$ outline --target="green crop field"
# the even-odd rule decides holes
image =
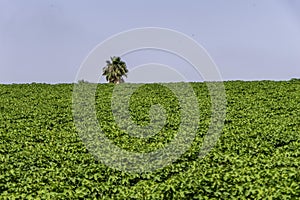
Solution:
[[[72,99],[74,84],[22,84],[0,85],[0,199],[235,199],[300,199],[300,80],[294,79],[289,81],[232,81],[224,82],[227,100],[226,117],[221,135],[214,146],[204,158],[199,159],[199,152],[211,121],[211,102],[210,95],[205,83],[191,83],[198,101],[199,115],[198,128],[189,149],[171,164],[151,172],[133,173],[116,169],[106,165],[93,156],[83,141],[88,140],[89,134],[84,138],[80,137],[74,120]],[[157,134],[144,138],[132,137],[118,127],[111,112],[115,110],[122,111],[123,107],[111,106],[113,84],[99,84],[95,93],[96,113],[99,125],[109,140],[122,149],[134,152],[151,152],[164,147],[175,138],[182,120],[180,115],[181,105],[172,92],[159,84],[145,84],[131,95],[129,108],[132,122],[142,126],[150,123],[149,110],[152,104],[160,104],[165,110],[166,117],[164,126]],[[182,83],[173,83],[180,91]],[[134,84],[123,83],[127,87],[132,88]],[[127,120],[118,125],[126,127]]]

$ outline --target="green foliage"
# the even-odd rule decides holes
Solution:
[[[139,152],[150,152],[163,147],[166,143],[170,142],[178,130],[181,121],[180,118],[180,107],[176,97],[171,91],[158,84],[147,84],[142,86],[135,92],[133,94],[130,99],[130,104],[129,108],[131,116],[131,120],[140,126],[145,126],[149,125],[150,121],[149,111],[151,106],[157,104],[161,104],[166,111],[167,116],[166,123],[162,130],[153,137],[141,138],[131,137],[125,132],[119,129],[117,124],[114,119],[113,113],[114,111],[123,112],[124,107],[119,106],[111,108],[111,102],[113,87],[108,87],[105,85],[99,85],[96,95],[97,101],[97,116],[101,127],[105,132],[106,136],[110,139],[114,141],[115,144],[124,149]],[[127,125],[122,123],[118,126],[125,127]],[[125,91],[122,95],[126,95]],[[131,84],[126,84],[130,87]],[[107,98],[102,98],[104,96]]]
[[[72,95],[73,85],[69,84],[48,85],[44,84],[0,85],[0,199],[235,199],[297,199],[300,195],[300,94],[300,81],[291,80],[278,82],[268,81],[246,82],[241,81],[225,82],[228,103],[226,120],[222,135],[213,149],[202,159],[197,159],[202,142],[210,123],[210,97],[205,83],[191,83],[198,98],[200,113],[199,129],[190,149],[174,163],[151,173],[131,174],[110,168],[96,160],[89,152],[77,134],[72,113]],[[138,152],[147,152],[161,148],[173,139],[180,124],[180,105],[172,92],[157,84],[147,84],[136,91],[131,97],[130,106],[133,121],[140,125],[147,125],[149,121],[149,107],[159,102],[166,110],[166,124],[160,132],[149,138],[134,138],[119,129],[114,119],[110,105],[114,85],[106,84],[99,84],[96,94],[96,106],[99,125],[105,132],[106,136],[122,149]],[[182,83],[172,83],[177,85],[179,91]]]

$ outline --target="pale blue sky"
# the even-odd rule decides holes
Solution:
[[[115,1],[88,0],[84,1],[58,0],[0,0],[0,83],[10,83],[37,82],[56,83],[73,82],[75,78],[80,65],[88,54],[95,46],[109,37],[120,32],[135,28],[148,27],[159,27],[172,29],[183,33],[191,37],[204,47],[217,65],[224,80],[288,80],[293,77],[300,78],[300,0],[208,0],[204,1],[198,0],[189,1],[159,0],[143,1],[139,0]],[[184,74],[189,81],[202,81],[196,78],[189,65],[178,58],[163,52],[153,51],[143,51],[130,54],[123,58],[131,70],[135,66],[151,62],[166,64]],[[105,63],[99,63],[99,76],[102,68]]]

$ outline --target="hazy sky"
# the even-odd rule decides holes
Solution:
[[[0,83],[45,82],[49,83],[68,82],[73,82],[82,62],[94,47],[112,35],[134,28],[151,27],[160,27],[176,30],[191,37],[204,47],[217,65],[224,80],[260,80],[264,79],[273,80],[288,80],[293,77],[300,78],[300,1],[296,0],[189,0],[153,0],[149,1],[135,0],[122,1],[110,0],[105,1],[97,0],[78,1],[64,0],[0,0]],[[154,62],[169,66],[184,74],[189,81],[198,81],[190,66],[177,57],[164,52],[147,50],[133,53],[122,57],[128,66],[129,70],[139,65]],[[99,76],[105,63],[99,63]]]

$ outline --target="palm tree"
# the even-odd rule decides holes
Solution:
[[[106,61],[107,65],[103,69],[103,76],[106,76],[106,80],[110,83],[113,83],[118,84],[124,82],[123,76],[127,77],[128,70],[125,62],[121,61],[121,59],[122,58],[118,57],[113,56],[115,57],[111,57],[111,61]]]

